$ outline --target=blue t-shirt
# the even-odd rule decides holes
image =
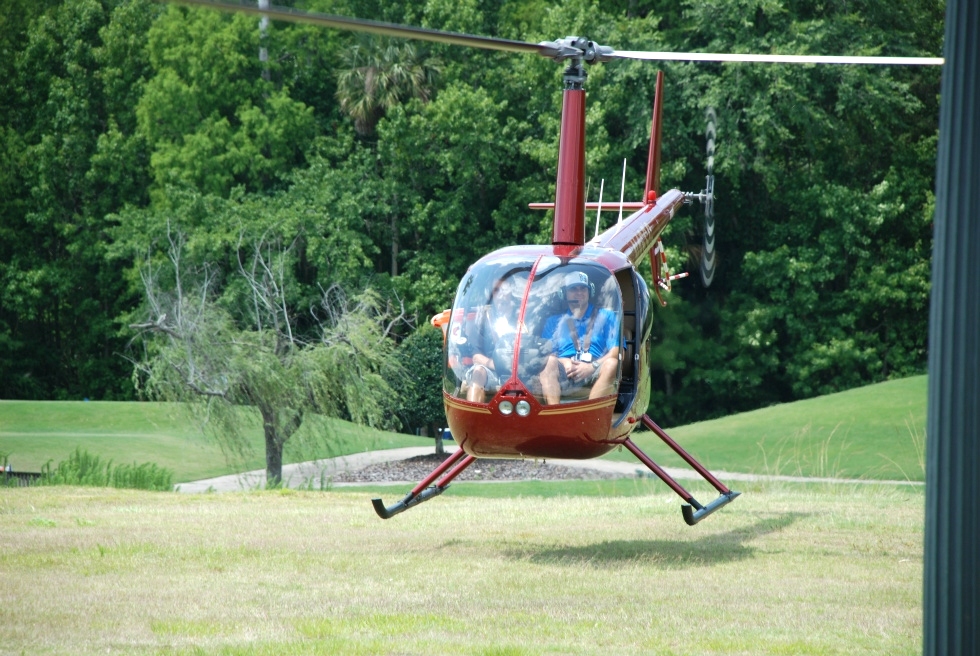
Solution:
[[[568,318],[574,321],[580,347],[584,345],[593,312],[598,312],[591,330],[591,342],[588,349],[594,361],[601,357],[611,349],[620,345],[620,328],[618,315],[609,309],[597,308],[591,304],[581,319],[575,319],[570,311],[550,317],[545,323],[542,336],[552,341],[555,355],[562,358],[575,356],[577,351],[568,326]]]

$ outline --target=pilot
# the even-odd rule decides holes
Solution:
[[[517,315],[519,307],[515,285],[511,279],[501,279],[494,284],[490,305],[485,314],[480,320],[479,331],[474,341],[472,359],[472,365],[465,374],[464,383],[467,388],[467,401],[484,403],[486,392],[496,392],[500,384],[494,361],[494,351],[499,347],[513,346],[517,332]]]
[[[541,336],[552,341],[553,353],[541,374],[542,391],[546,404],[558,404],[562,394],[572,392],[577,388],[590,387],[589,399],[614,394],[616,390],[620,351],[620,326],[617,314],[608,309],[597,307],[593,301],[595,287],[585,272],[574,271],[564,275],[562,293],[567,306],[567,312],[547,318]]]

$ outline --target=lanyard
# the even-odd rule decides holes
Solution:
[[[592,331],[598,313],[598,309],[591,305],[592,311],[583,342],[580,346],[575,320],[573,316],[569,315],[565,317],[566,323],[577,354],[581,356],[588,353],[591,345]]]

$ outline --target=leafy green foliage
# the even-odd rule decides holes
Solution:
[[[397,108],[379,126],[379,151],[384,165],[383,174],[390,184],[394,232],[399,244],[398,261],[403,262],[403,281],[414,286],[416,281],[423,283],[414,293],[416,301],[413,307],[422,312],[440,311],[449,305],[458,276],[480,255],[500,246],[494,211],[507,189],[505,182],[514,152],[510,137],[514,126],[505,124],[503,103],[495,103],[487,92],[457,84],[442,91],[436,100],[425,105],[415,104]]]
[[[219,308],[231,315],[248,305],[249,290],[231,275],[240,260],[240,235],[276,234],[291,249],[284,293],[292,307],[310,307],[332,283],[383,290],[421,319],[450,305],[454,286],[471,262],[501,245],[548,242],[551,215],[528,213],[526,203],[553,199],[560,109],[560,68],[546,59],[433,45],[412,54],[406,45],[378,40],[372,56],[354,34],[274,22],[263,37],[257,19],[140,0],[49,0],[40,4],[10,0],[0,33],[0,342],[0,394],[13,397],[116,398],[130,396],[124,352],[143,286],[134,261],[163,241],[168,223],[188,230],[188,255],[221,270]],[[933,68],[666,63],[662,186],[697,191],[705,186],[704,117],[707,106],[719,113],[716,176],[719,273],[708,291],[692,280],[677,283],[670,307],[656,315],[652,411],[668,426],[924,371],[933,178],[940,71]],[[533,0],[390,2],[375,0],[310,0],[299,4],[314,10],[536,42],[576,33],[622,49],[901,55],[940,54],[943,6],[928,0],[821,2],[781,0],[564,0],[556,5]],[[656,63],[619,61],[589,68],[587,113],[589,197],[596,201],[601,180],[610,200],[626,160],[628,197],[638,197],[643,185]],[[700,247],[700,219],[694,212],[677,217],[666,233],[674,268],[694,270]],[[364,89],[369,73],[391,78],[357,119],[353,88]],[[316,332],[316,321],[300,312],[297,329]]]
[[[76,448],[67,460],[61,461],[53,470],[48,462],[42,469],[41,485],[70,485],[104,487],[161,491],[170,491],[173,487],[173,472],[168,469],[159,467],[153,463],[113,465],[112,460],[105,462],[98,456],[94,456],[80,448]]]
[[[259,49],[259,38],[254,19],[241,16],[230,17],[213,11],[189,11],[170,6],[147,33],[147,54],[153,69],[137,107],[140,128],[148,140],[152,153],[150,163],[156,185],[188,184],[206,193],[225,195],[237,184],[257,192],[278,184],[283,173],[303,162],[304,147],[314,133],[313,109],[291,98],[286,87],[278,87],[263,78],[262,66],[255,54]]]
[[[715,166],[721,272],[710,291],[678,284],[680,295],[700,306],[695,320],[681,328],[673,317],[660,323],[691,344],[690,356],[682,356],[668,390],[654,373],[656,411],[670,424],[846,389],[859,384],[915,374],[924,370],[931,230],[931,178],[935,153],[938,70],[873,67],[706,66],[676,65],[691,132],[704,120],[689,110],[713,105],[719,112],[719,132]],[[879,54],[939,53],[939,38],[929,43],[886,14],[885,4],[873,2],[831,6],[752,1],[689,3],[685,18],[690,26],[685,47],[714,51]],[[682,148],[690,172],[701,173],[697,144],[668,137],[664,148],[668,162]],[[896,8],[926,25],[941,25],[941,12],[926,2],[907,2]],[[681,185],[696,189],[699,181],[687,173]],[[709,349],[693,348],[706,339],[714,345]],[[666,98],[676,97],[673,84]]]
[[[446,426],[445,411],[442,397],[443,357],[443,338],[441,330],[425,323],[410,335],[399,345],[396,355],[408,375],[402,379],[398,391],[400,402],[398,413],[402,420],[404,426],[410,433],[420,428],[426,428],[431,436],[434,428]]]
[[[0,128],[0,211],[3,217],[0,245],[0,356],[5,374],[0,381],[0,394],[7,397],[38,398],[98,396],[104,398],[130,397],[125,363],[112,355],[122,350],[126,341],[113,321],[131,300],[117,265],[106,258],[107,213],[125,203],[146,201],[146,157],[141,138],[133,133],[134,107],[123,101],[137,97],[146,63],[129,32],[145,32],[159,6],[145,1],[126,3],[68,0],[64,2],[10,7],[10,19],[27,29],[4,42],[2,121]]]
[[[396,107],[403,99],[418,98],[424,101],[428,100],[435,75],[441,70],[442,64],[436,59],[428,58],[412,44],[370,35],[358,37],[358,42],[344,52],[343,69],[339,76],[337,93],[341,109],[353,119],[358,133],[362,135],[372,135],[379,119],[391,108]]]

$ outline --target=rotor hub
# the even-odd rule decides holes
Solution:
[[[565,89],[582,89],[587,75],[584,65],[610,61],[613,57],[613,48],[595,43],[585,37],[573,36],[568,36],[560,40],[540,42],[540,54],[558,61],[568,60],[568,66],[564,73]]]

